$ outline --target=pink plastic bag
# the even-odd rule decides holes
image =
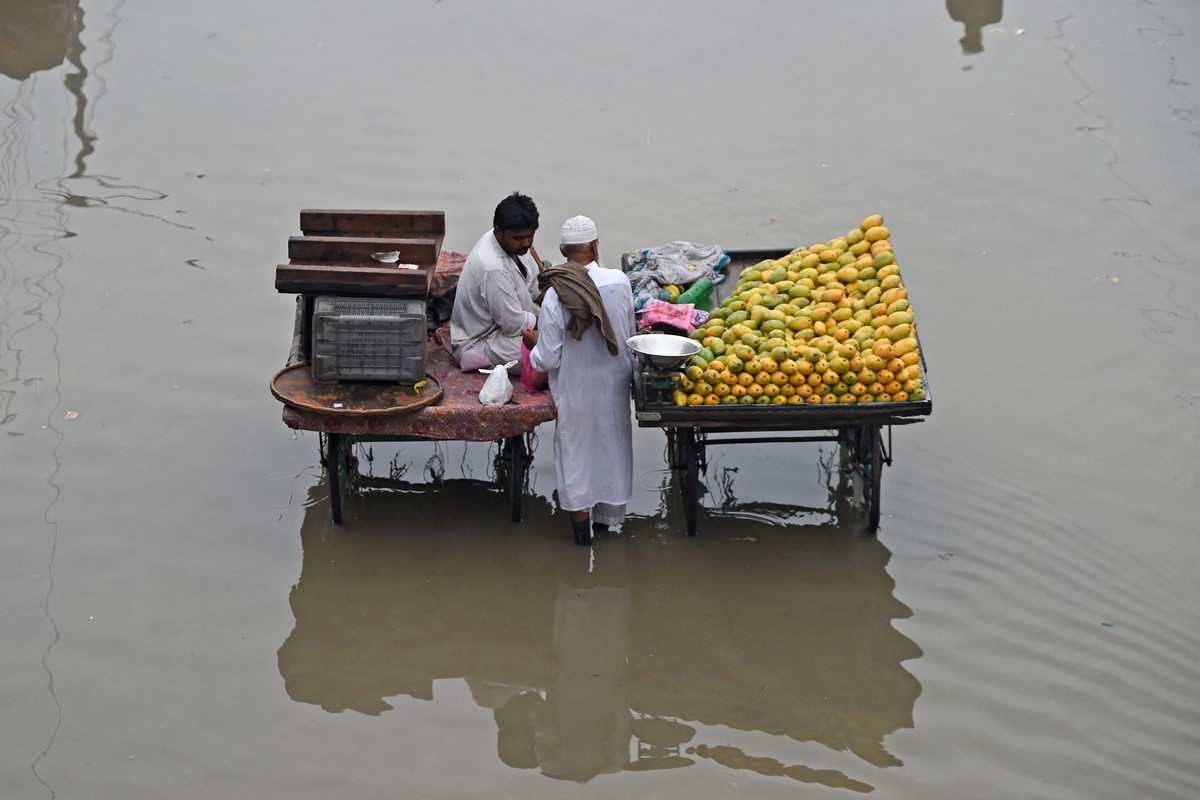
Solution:
[[[646,328],[656,325],[665,325],[679,329],[684,333],[689,333],[694,329],[693,318],[694,304],[674,304],[656,299],[652,299],[647,301],[639,312],[642,316],[640,322],[641,327]]]
[[[532,366],[530,358],[530,349],[522,342],[521,351],[521,362],[522,366],[520,378],[521,385],[529,392],[537,392],[545,390],[548,386],[548,377],[547,373],[539,371]]]

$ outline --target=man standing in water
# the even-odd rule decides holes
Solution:
[[[482,236],[469,253],[459,279],[450,323],[452,360],[464,371],[471,371],[516,361],[511,373],[520,374],[521,331],[536,326],[538,310],[535,300],[538,294],[537,281],[540,265],[532,246],[539,219],[537,208],[532,199],[515,191],[499,203],[494,211],[493,229]]]
[[[589,546],[595,533],[623,522],[627,502],[632,495],[632,427],[630,410],[633,361],[626,342],[635,326],[632,292],[628,277],[621,271],[601,267],[598,260],[598,231],[591,218],[576,215],[563,225],[560,250],[568,262],[543,271],[538,279],[544,294],[538,330],[525,330],[523,340],[531,348],[530,361],[535,368],[548,374],[551,393],[557,408],[554,448],[558,503],[569,514],[575,543]]]

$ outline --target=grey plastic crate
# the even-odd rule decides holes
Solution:
[[[412,384],[424,378],[427,325],[425,301],[406,298],[321,296],[314,301],[311,368],[314,380],[319,383],[334,383],[344,381],[368,381]]]

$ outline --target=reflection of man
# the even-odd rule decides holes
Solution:
[[[960,41],[964,54],[973,54],[982,52],[982,28],[987,25],[999,23],[1002,18],[1003,0],[946,0],[947,9],[952,19],[965,25],[965,34]]]
[[[632,359],[626,343],[635,326],[631,285],[623,271],[602,268],[598,261],[598,233],[593,221],[579,215],[563,224],[561,250],[568,262],[545,270],[538,279],[545,293],[538,331],[528,330],[524,335],[533,367],[549,374],[549,385],[557,410],[554,455],[559,506],[569,514],[576,544],[591,544],[593,520],[600,531],[622,522],[632,490],[632,453],[630,407]]]
[[[536,754],[545,776],[584,783],[597,775],[621,771],[628,762],[633,730],[627,679],[629,670],[631,598],[629,588],[606,586],[572,586],[561,583],[555,610],[553,641],[559,664],[558,674],[547,692],[546,702],[535,708]]]
[[[536,325],[538,311],[535,301],[539,264],[532,246],[539,219],[536,206],[531,198],[516,192],[499,202],[494,212],[493,229],[480,238],[468,255],[458,282],[450,323],[452,358],[465,372],[516,361],[511,373],[520,374],[521,332]]]

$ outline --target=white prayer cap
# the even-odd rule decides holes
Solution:
[[[598,233],[595,223],[589,218],[585,216],[576,216],[569,219],[563,224],[562,231],[561,244],[565,245],[572,244],[586,244],[598,239]]]

